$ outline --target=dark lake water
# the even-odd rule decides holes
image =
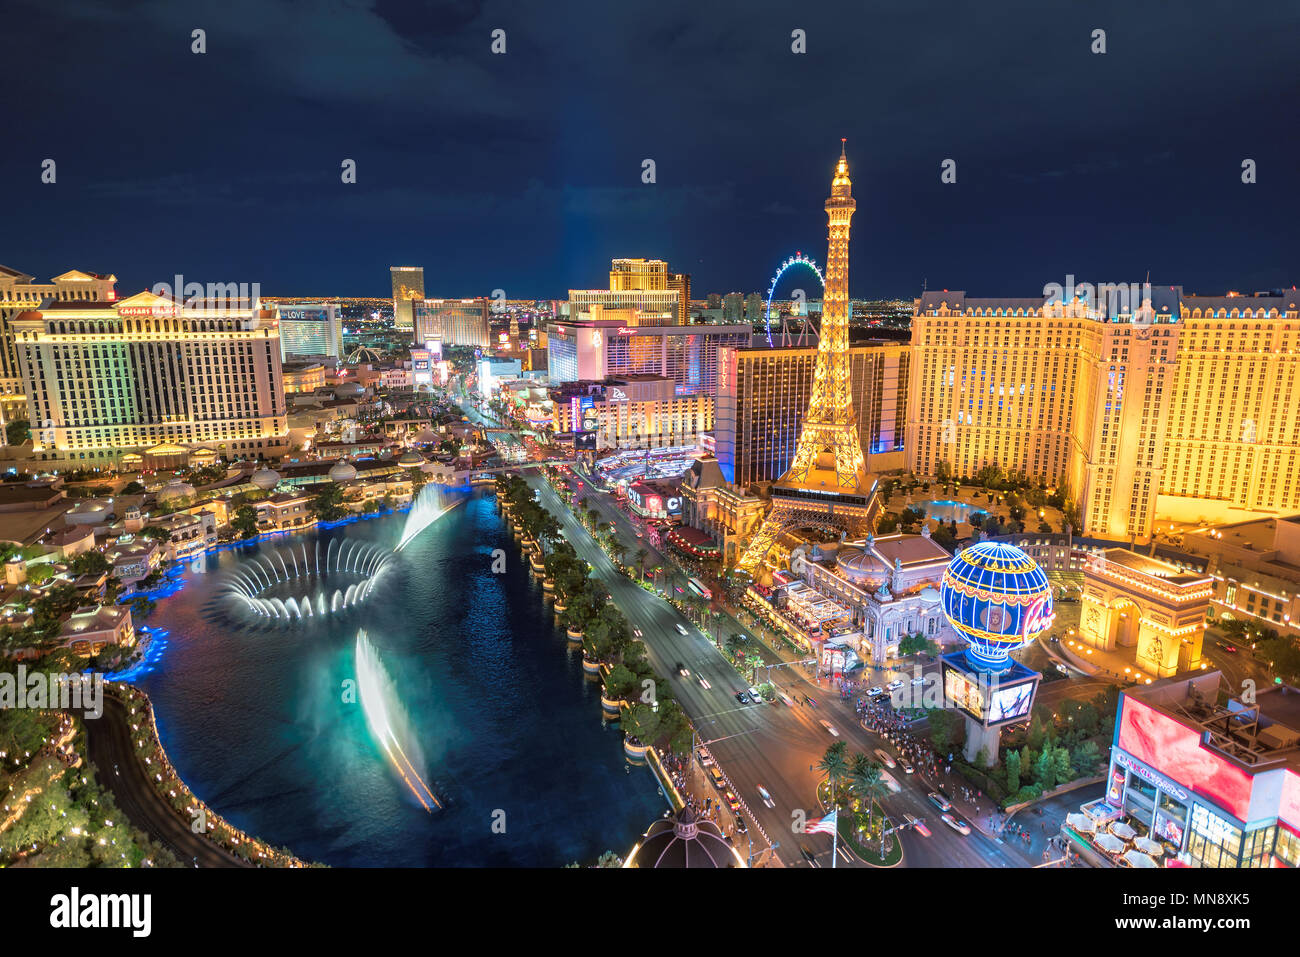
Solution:
[[[668,806],[650,770],[626,765],[617,729],[602,727],[598,685],[582,676],[580,649],[569,644],[489,497],[476,496],[444,516],[407,546],[356,614],[289,627],[251,626],[230,613],[224,586],[234,568],[261,553],[348,538],[390,547],[398,541],[405,515],[373,519],[208,554],[185,567],[182,588],[162,599],[146,625],[167,631],[165,650],[152,670],[136,679],[154,700],[162,740],[181,777],[211,806],[240,828],[306,858],[337,866],[559,866],[575,860],[588,865],[607,848],[625,855],[644,828]],[[353,678],[357,627],[365,627],[392,679],[423,757],[426,778],[445,809],[429,814],[418,804],[373,740],[359,704],[345,702],[345,682]],[[492,574],[492,550],[505,550],[506,573]]]

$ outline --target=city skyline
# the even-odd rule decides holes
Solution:
[[[1284,175],[1296,138],[1258,86],[1296,83],[1287,65],[1285,13],[1251,9],[1206,29],[1208,3],[1161,12],[1108,8],[1047,18],[1028,7],[992,32],[977,11],[895,12],[888,18],[760,5],[742,20],[669,3],[648,35],[620,12],[588,6],[558,17],[489,4],[418,14],[383,6],[299,21],[282,5],[195,15],[151,6],[126,14],[59,14],[71,51],[57,81],[31,90],[27,111],[53,124],[37,141],[0,158],[11,214],[27,223],[20,267],[44,278],[68,267],[120,272],[123,295],[181,273],[206,281],[248,281],[278,295],[382,296],[390,263],[424,263],[430,295],[455,299],[504,289],[508,298],[561,298],[567,288],[584,288],[617,256],[662,257],[693,277],[695,293],[760,290],[777,262],[820,241],[811,148],[846,136],[857,160],[863,205],[852,298],[915,298],[923,286],[1031,293],[1070,274],[1096,282],[1172,281],[1201,294],[1280,288],[1294,283],[1296,198]],[[134,141],[157,139],[160,116],[203,149],[80,153],[84,127],[68,110],[113,109],[121,101],[149,106],[115,115],[114,135]],[[40,44],[17,43],[13,69],[39,73]],[[596,39],[561,72],[553,55],[580,35]],[[37,37],[52,27],[51,14],[30,6],[22,29]],[[819,96],[829,86],[862,107],[846,114]],[[602,118],[635,103],[634,122],[607,124]],[[71,233],[60,225],[72,216],[103,225]],[[296,37],[313,55],[291,56],[283,38]],[[193,29],[205,29],[205,53],[191,53]],[[356,161],[356,183],[340,181],[345,159]],[[947,159],[956,160],[956,183],[940,182]],[[56,182],[41,182],[45,159],[56,161]],[[1241,182],[1246,159],[1256,163],[1256,183]],[[655,161],[655,183],[642,183],[645,159]],[[491,52],[496,29],[504,30],[505,53]],[[1105,30],[1106,53],[1093,52],[1097,29]],[[152,80],[161,68],[175,81],[162,87]],[[348,70],[321,69],[346,54]],[[175,231],[198,218],[202,230]]]

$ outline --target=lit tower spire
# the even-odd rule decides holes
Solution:
[[[848,252],[851,218],[856,208],[843,139],[842,150],[833,174],[830,196],[824,205],[828,218],[828,247],[821,328],[809,406],[789,470],[772,488],[772,509],[742,557],[740,566],[753,571],[782,531],[800,527],[834,528],[849,536],[867,531],[874,508],[874,477],[867,475],[850,388],[848,345],[849,296],[848,291]]]

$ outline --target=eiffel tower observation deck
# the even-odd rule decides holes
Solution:
[[[848,537],[861,537],[869,531],[877,510],[876,477],[866,471],[851,394],[848,351],[849,294],[848,287],[848,250],[851,219],[857,205],[852,196],[847,157],[843,148],[832,179],[831,194],[825,204],[829,225],[822,321],[811,396],[790,468],[772,487],[771,509],[739,561],[740,567],[758,577],[767,577],[761,565],[779,535],[802,528]]]

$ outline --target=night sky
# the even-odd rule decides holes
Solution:
[[[693,293],[764,290],[776,264],[799,248],[821,261],[826,251],[825,199],[841,138],[846,136],[856,199],[850,272],[853,297],[913,297],[927,284],[989,296],[1036,295],[1049,281],[1140,282],[1146,277],[1208,294],[1300,283],[1298,3],[1000,0],[996,3],[754,0],[477,2],[221,0],[213,3],[9,0],[5,24],[6,147],[0,153],[1,263],[46,279],[71,267],[117,274],[124,294],[183,273],[192,282],[260,282],[263,295],[387,295],[389,265],[424,265],[429,296],[563,297],[568,287],[603,287],[611,257],[652,256],[693,274]],[[957,184],[939,182],[943,159],[957,160]],[[207,53],[190,53],[193,28],[207,30]],[[357,184],[340,183],[343,159],[357,160]],[[57,161],[57,184],[39,182],[44,158]],[[642,159],[656,160],[657,183],[641,184]],[[491,32],[506,30],[507,54],[491,54]],[[1257,161],[1257,184],[1241,183],[1244,158]],[[791,53],[793,29],[806,30],[807,54]],[[1106,54],[1091,53],[1093,29],[1106,30]]]

